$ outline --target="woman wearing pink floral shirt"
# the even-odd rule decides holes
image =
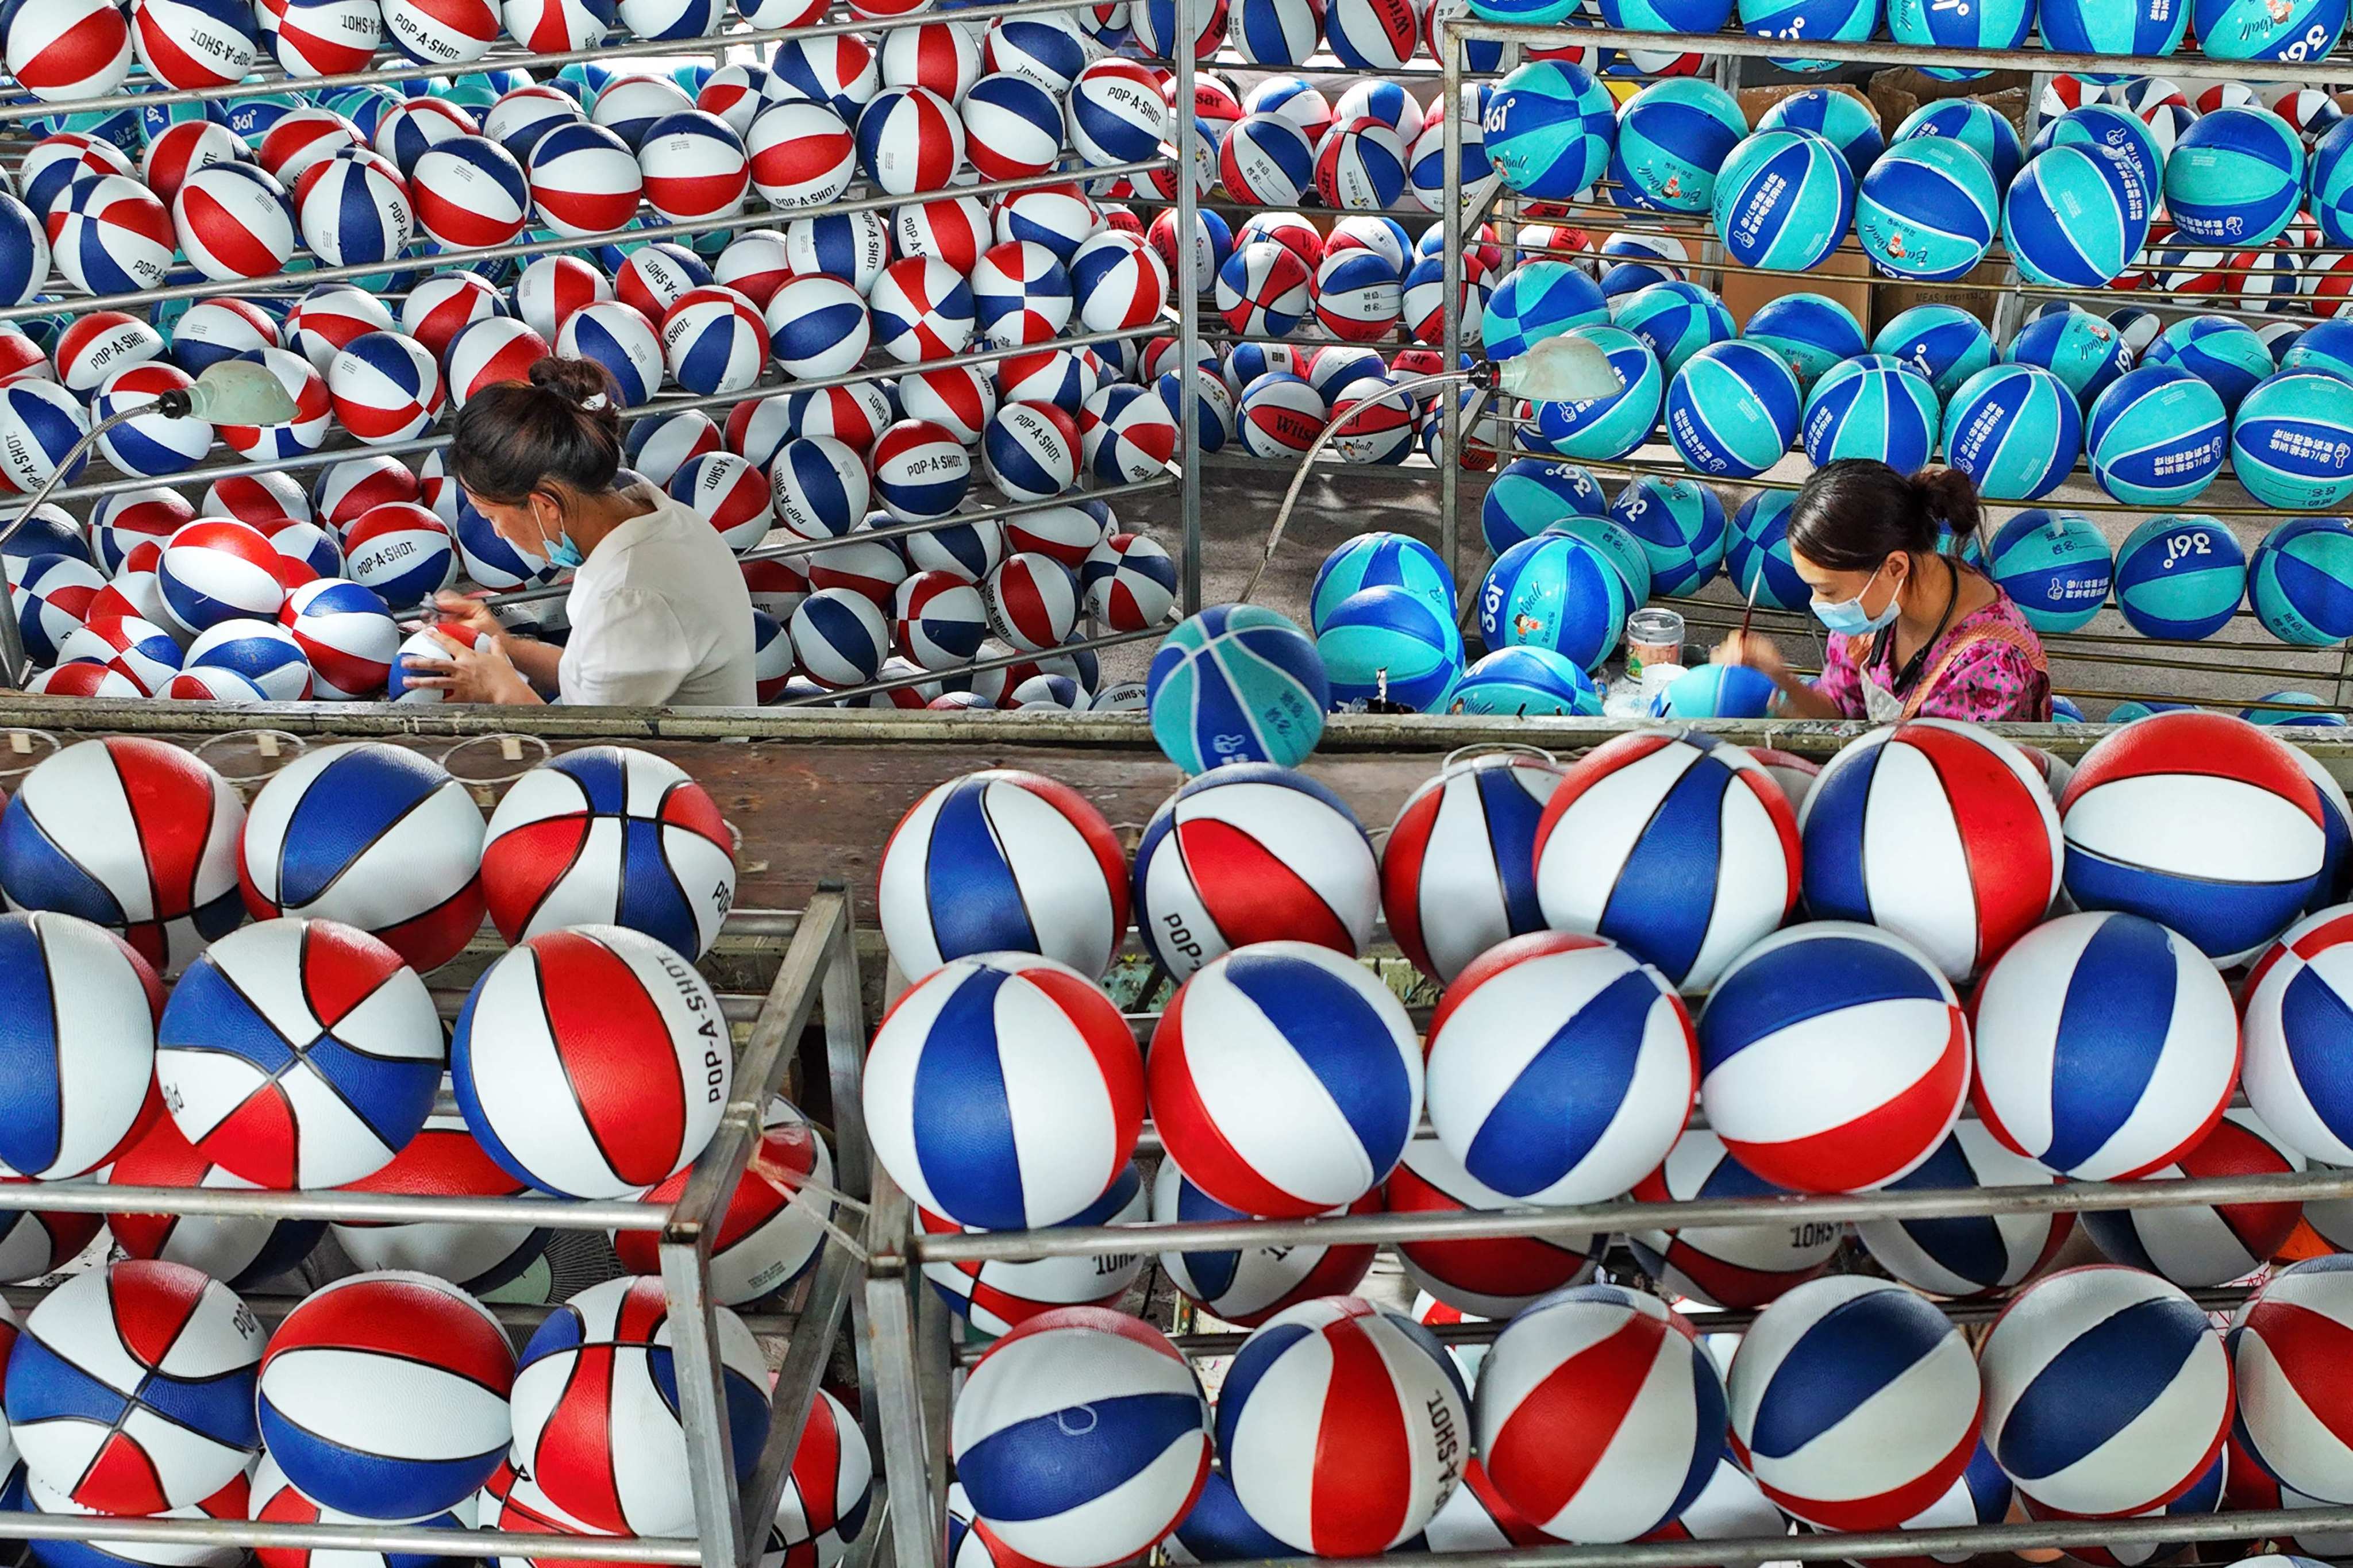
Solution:
[[[1800,489],[1790,513],[1788,534],[1794,568],[1812,589],[1812,609],[1831,634],[1822,676],[1809,683],[1791,674],[1769,637],[1735,633],[1716,652],[1720,662],[1749,664],[1771,677],[1780,689],[1779,710],[1794,717],[1864,719],[1882,723],[1922,716],[1980,721],[2050,721],[2052,707],[2046,662],[2040,641],[2010,598],[1980,572],[1937,550],[1941,523],[1957,538],[1980,533],[1978,498],[1970,479],[1955,469],[1932,468],[1907,478],[1887,465],[1869,459],[1840,459],[1816,471]]]

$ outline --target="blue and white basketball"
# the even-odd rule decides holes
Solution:
[[[2124,274],[2146,243],[2159,195],[2132,153],[2096,145],[2054,145],[2031,158],[2004,195],[2002,233],[2006,246],[2026,280],[2042,285],[2103,289]]]
[[[1615,326],[1588,326],[1570,330],[1601,349],[1623,385],[1618,393],[1602,398],[1564,403],[1537,403],[1535,438],[1562,457],[1607,463],[1623,458],[1649,440],[1656,428],[1666,378],[1654,354],[1640,339]]]
[[[2165,514],[2149,519],[2133,531],[2116,551],[2114,579],[2117,604],[2128,623],[2144,636],[2189,642],[2211,637],[2229,624],[2245,597],[2247,561],[2233,534],[2215,518],[2200,515]]]
[[[1611,506],[1609,515],[1640,542],[1651,567],[1651,586],[1658,593],[1674,596],[1694,595],[1712,581],[1722,564],[1725,549],[1725,522],[1721,504],[1708,486],[1688,479],[1644,474],[1630,481]]]
[[[1776,351],[1794,371],[1802,389],[1809,391],[1819,378],[1841,361],[1867,353],[1867,342],[1851,310],[1827,296],[1807,291],[1780,295],[1758,307],[1751,315],[1741,337]]]
[[[1996,352],[1990,333],[1977,317],[1953,305],[1914,306],[1885,322],[1871,343],[1873,353],[1892,357],[1927,380],[1939,399],[1950,399],[1966,380],[1995,363]]]
[[[1980,0],[1967,5],[1938,5],[1933,0],[1889,0],[1887,19],[1890,37],[1901,44],[1965,49],[2007,51],[2021,47],[2033,25],[2036,13],[2035,0]],[[1971,80],[1989,74],[1982,69],[1937,66],[1923,68],[1923,74],[1943,80]]]
[[[1972,1297],[2021,1285],[2054,1258],[2072,1232],[2072,1218],[2064,1215],[2026,1214],[1861,1222],[1855,1226],[1858,1238],[1889,1274],[1917,1289],[1947,1298]],[[1979,1121],[1964,1120],[1928,1159],[1906,1175],[1886,1184],[1883,1191],[1968,1190],[1982,1186],[2032,1186],[2058,1180],[2047,1168],[2005,1146]]]
[[[1482,502],[1482,533],[1490,554],[1496,555],[1574,514],[1599,518],[1607,516],[1607,498],[1590,472],[1577,464],[1535,458],[1515,458],[1496,476]]]
[[[1687,468],[1710,479],[1746,479],[1765,471],[1786,456],[1797,432],[1803,400],[1797,375],[1776,352],[1752,341],[1715,343],[1695,353],[1673,375],[1664,403],[1668,437]]]
[[[1633,96],[1620,112],[1617,138],[1608,171],[1616,186],[1611,195],[1621,205],[1646,206],[1676,213],[1704,214],[1712,207],[1716,174],[1749,128],[1736,99],[1715,82],[1696,78],[1669,78],[1654,82]]]
[[[1320,636],[1329,616],[1342,602],[1363,589],[1377,586],[1399,587],[1427,601],[1437,613],[1451,620],[1456,595],[1453,578],[1435,548],[1409,535],[1384,531],[1361,534],[1335,549],[1319,568],[1310,590],[1310,626]]]
[[[1838,149],[1824,137],[1795,130],[1764,129],[1746,139],[1730,153],[1718,174],[1714,196],[1713,217],[1727,250],[1746,266],[1802,272],[1820,265],[1843,239],[1855,216],[1856,180]]]
[[[2232,468],[2240,483],[2261,503],[2284,510],[2324,511],[2353,494],[2353,384],[2333,375],[2293,371],[2272,376],[2246,395],[2232,427]]]
[[[1561,654],[1588,671],[1599,668],[1617,647],[1630,607],[1628,590],[1621,574],[1592,545],[1566,534],[1547,533],[1512,547],[1494,562],[1480,589],[1478,605],[1482,638],[1488,647],[1538,647]]]
[[[1702,348],[1730,342],[1739,334],[1733,317],[1717,294],[1699,284],[1670,280],[1616,296],[1609,300],[1608,321],[1643,341],[1658,359],[1671,379]]]
[[[1841,1276],[1802,1283],[1765,1308],[1743,1338],[1727,1373],[1726,1392],[1734,1455],[1750,1469],[1767,1500],[1817,1528],[1847,1531],[1895,1529],[1958,1480],[1978,1447],[1979,1374],[1968,1341],[1937,1308],[1894,1281]],[[1834,1402],[1820,1398],[1824,1379],[1837,1379],[1841,1396]]]
[[[1546,59],[1525,63],[1497,82],[1481,121],[1486,155],[1504,184],[1515,192],[1534,198],[1566,200],[1587,189],[1604,173],[1619,130],[1614,101],[1607,89],[1582,68],[1566,61]]]
[[[1853,93],[1827,88],[1808,88],[1783,96],[1758,117],[1755,129],[1758,132],[1776,129],[1813,132],[1829,141],[1839,152],[1858,181],[1883,153],[1886,144],[1877,112],[1871,104]]]
[[[2163,184],[2167,208],[2181,236],[2194,241],[2246,246],[2268,245],[2295,218],[2305,196],[2305,154],[2302,142],[2293,128],[2270,110],[2252,107],[2221,109],[2198,119],[2181,136],[2166,159]]]
[[[2190,7],[2172,0],[2046,0],[2040,7],[2039,23],[2045,48],[2064,52],[2139,57],[2172,55],[2180,46],[2190,16]],[[2085,73],[2084,79],[2101,84],[2124,80],[2122,73]]]
[[[2145,365],[2174,365],[2207,382],[2220,395],[2226,411],[2235,413],[2246,395],[2278,370],[2270,349],[2259,335],[2241,321],[2220,316],[2198,315],[2184,318],[2165,330],[2138,362]]]
[[[1606,325],[1613,319],[1610,307],[1589,275],[1564,261],[1535,258],[1521,264],[1503,279],[1487,299],[1482,321],[1482,341],[1490,358],[1501,361],[1524,355],[1535,342],[1578,326]]]
[[[1982,369],[1961,385],[1945,413],[1943,444],[1948,464],[1968,473],[1984,497],[2008,500],[2035,500],[2056,489],[2072,472],[2082,447],[2082,417],[2074,395],[2051,372],[2033,365],[2011,363]]]
[[[1761,490],[1740,505],[1727,524],[1725,568],[1736,591],[1744,601],[1752,597],[1761,605],[1789,611],[1804,610],[1811,596],[1810,588],[1796,572],[1787,537],[1788,521],[1794,503],[1794,493],[1787,490]]]
[[[1296,625],[1276,612],[1254,605],[1212,606],[1178,626],[1155,651],[1146,680],[1153,736],[1171,761],[1188,774],[1200,774],[1229,763],[1269,762],[1293,767],[1315,748],[1330,702],[1329,681],[1314,645]]]
[[[1999,231],[2000,205],[1995,175],[1974,148],[1945,134],[1899,137],[1860,182],[1854,206],[1855,229],[1863,250],[1881,272],[1896,279],[1932,281],[1957,278],[1978,266]]]
[[[1927,380],[1905,365],[1874,354],[1871,359],[1847,362],[1820,378],[1809,399],[1801,429],[1808,458],[1818,467],[1842,458],[1865,458],[1885,463],[1906,475],[1926,466],[1935,448],[1941,418],[1935,390]]]
[[[2231,425],[2219,395],[2209,384],[2182,370],[2161,365],[2131,370],[2110,384],[2092,405],[2085,432],[2094,477],[2112,497],[2131,506],[2154,509],[2181,505],[2200,494],[2221,468]]]
[[[2315,647],[2333,645],[2353,636],[2353,526],[2341,518],[2315,517],[2295,519],[2274,529],[2257,546],[2249,566],[2248,596],[2253,608],[2267,630],[2285,643]]]
[[[1463,647],[1450,606],[1440,610],[1425,597],[1400,586],[1377,585],[1361,589],[1332,607],[1316,634],[1316,649],[1324,665],[1334,705],[1344,710],[1378,700],[1425,712],[1440,710],[1464,666]]]
[[[2112,1517],[2164,1506],[2212,1468],[2229,1429],[2232,1396],[2229,1355],[2204,1310],[2179,1288],[2147,1273],[2112,1264],[2068,1269],[2031,1284],[2015,1299],[1985,1337],[1978,1362],[1984,1386],[1983,1430],[1989,1450],[2021,1492],[2041,1506],[2074,1517]]]
[[[1505,716],[1599,716],[1600,697],[1589,677],[1572,660],[1549,649],[1531,647],[1514,647],[1493,650],[1472,663],[1456,685],[1448,708],[1448,712]]]
[[[2038,632],[2073,632],[2089,624],[2105,605],[2114,578],[2114,561],[2104,535],[2091,520],[2080,513],[2038,510],[2018,512],[1991,536],[1989,573]]]

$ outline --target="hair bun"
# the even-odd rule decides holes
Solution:
[[[536,361],[528,372],[532,384],[561,397],[575,407],[586,411],[605,411],[616,407],[617,387],[605,366],[593,360],[547,357]]]

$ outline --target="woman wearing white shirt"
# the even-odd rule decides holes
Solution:
[[[566,605],[572,634],[563,649],[506,631],[480,602],[446,592],[436,598],[437,614],[476,633],[475,647],[440,634],[448,661],[410,659],[405,677],[409,685],[440,689],[448,701],[535,706],[552,690],[565,705],[746,707],[756,704],[752,605],[740,567],[724,541],[702,516],[641,481],[616,489],[623,447],[610,376],[594,362],[545,357],[532,366],[529,383],[491,385],[470,397],[454,420],[451,471],[472,504],[509,544],[575,571]]]

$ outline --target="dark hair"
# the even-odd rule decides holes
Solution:
[[[482,389],[469,398],[455,418],[451,453],[453,473],[466,491],[494,503],[517,506],[553,479],[584,493],[599,493],[613,487],[622,453],[617,387],[608,371],[594,361],[544,357],[531,365],[528,383],[501,383]]]
[[[1950,526],[1956,553],[1963,536],[1977,536],[1981,556],[1984,550],[1978,489],[1967,473],[1951,468],[1929,467],[1907,477],[1883,461],[1841,458],[1816,470],[1799,489],[1788,520],[1788,539],[1792,551],[1832,571],[1871,571],[1896,552],[1931,553],[1938,550],[1940,523]]]

